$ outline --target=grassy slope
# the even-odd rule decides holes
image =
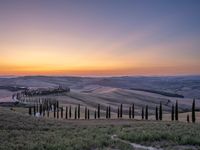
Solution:
[[[108,121],[104,120],[95,120],[87,121],[81,120],[77,121],[71,120],[67,121],[63,120],[56,120],[41,118],[36,118],[28,116],[18,112],[14,112],[6,108],[0,107],[0,150],[19,149],[21,150],[26,149],[37,150],[50,149],[55,150],[57,149],[62,150],[71,149],[75,150],[94,149],[109,149],[113,148],[126,150],[132,148],[128,144],[113,140],[109,137],[114,134],[118,135],[119,138],[133,142],[146,144],[149,145],[153,145],[157,147],[162,147],[165,149],[178,149],[177,145],[184,144],[194,145],[189,148],[199,148],[200,142],[200,124],[175,123],[167,122],[144,121],[112,120]],[[180,149],[184,149],[184,146],[180,148]]]

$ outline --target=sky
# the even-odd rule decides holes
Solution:
[[[127,75],[131,76],[140,75],[200,75],[200,11],[200,0],[150,0],[72,0],[0,0],[0,75],[61,75],[100,76],[120,76]]]

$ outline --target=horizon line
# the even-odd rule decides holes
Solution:
[[[74,77],[89,78],[102,78],[106,77],[104,78],[120,77],[193,77],[198,76],[196,77],[200,76],[200,74],[185,74],[169,75],[86,75],[88,76],[80,75],[45,75],[40,74],[36,75],[0,75],[0,78],[9,78],[10,76],[10,78],[14,77],[12,78],[23,77]]]

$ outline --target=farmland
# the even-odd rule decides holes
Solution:
[[[7,79],[7,86],[11,87],[15,87],[16,91],[10,90],[6,88],[0,90],[1,97],[0,110],[0,149],[21,150],[26,149],[35,150],[52,149],[87,150],[108,149],[115,150],[146,149],[150,148],[157,149],[181,149],[200,149],[200,126],[199,97],[196,98],[196,123],[191,123],[192,115],[192,102],[193,98],[187,96],[189,89],[185,94],[181,92],[177,94],[183,94],[185,98],[176,97],[172,97],[149,91],[133,90],[118,84],[112,85],[106,86],[103,79],[89,78],[73,78],[27,77],[21,78]],[[17,100],[15,96],[14,99],[12,94],[23,93],[23,89],[31,88],[32,89],[49,88],[47,89],[57,88],[60,84],[66,82],[65,87],[70,87],[70,91],[66,92],[52,92],[43,95],[37,94],[33,96],[22,96],[21,100]],[[59,106],[56,110],[56,115],[54,118],[54,109],[47,109],[40,115],[34,116],[33,106],[38,106],[37,111],[44,106],[42,100],[47,101],[59,102]],[[171,113],[172,105],[175,105],[178,101],[178,121],[171,121]],[[156,107],[160,108],[160,103],[162,103],[162,120],[156,120],[155,112]],[[148,120],[142,118],[142,107],[146,113],[146,106],[148,106]],[[134,103],[134,118],[129,116],[129,110]],[[123,117],[118,117],[118,110],[121,106],[123,103]],[[71,118],[66,118],[66,108],[68,108],[68,113],[71,106]],[[94,116],[100,104],[100,118]],[[85,121],[85,108],[90,111],[88,117]],[[5,87],[5,80],[1,80],[2,88]],[[110,108],[110,117],[107,117],[108,108]],[[75,117],[80,110],[80,118]],[[169,92],[174,90],[167,86]],[[190,119],[189,124],[187,121],[188,114]],[[144,85],[145,90],[148,86]],[[30,111],[31,106],[31,115],[29,115]],[[97,86],[97,79],[99,83]],[[156,90],[155,86],[153,89]]]

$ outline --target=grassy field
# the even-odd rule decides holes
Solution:
[[[118,120],[91,120],[87,121],[83,120],[61,120],[42,118],[37,118],[28,116],[23,109],[19,111],[13,111],[8,108],[0,107],[0,150],[28,150],[26,149],[35,150],[42,150],[46,149],[51,150],[87,150],[106,149],[125,150],[134,149],[129,142],[152,146],[156,148],[169,149],[200,149],[200,124],[185,123],[179,122],[170,122],[162,121],[164,122],[148,121]],[[112,135],[116,135],[118,139],[111,139]]]

